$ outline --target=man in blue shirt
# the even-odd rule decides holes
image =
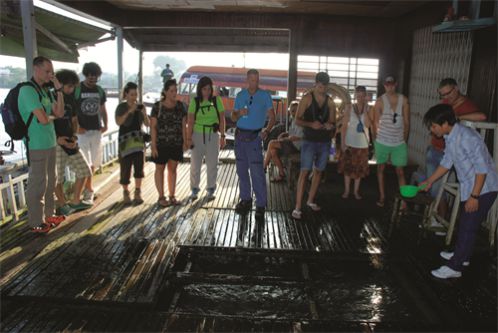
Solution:
[[[440,104],[431,108],[424,116],[424,122],[430,129],[433,134],[439,137],[444,137],[446,145],[443,158],[439,166],[427,180],[426,192],[432,184],[444,175],[454,166],[460,184],[461,210],[459,229],[454,252],[440,252],[441,257],[449,261],[447,265],[442,266],[438,269],[431,272],[433,276],[444,279],[460,277],[463,266],[468,265],[480,224],[486,217],[498,194],[498,178],[497,169],[480,135],[475,130],[459,125],[451,105]]]
[[[248,88],[241,91],[237,94],[235,101],[234,109],[231,115],[232,121],[237,122],[237,127],[235,137],[235,144],[236,166],[239,182],[240,200],[235,209],[238,214],[244,215],[248,213],[252,206],[251,184],[256,197],[256,208],[255,217],[258,221],[263,219],[267,202],[267,197],[266,180],[263,165],[263,159],[262,142],[271,130],[275,122],[275,115],[272,100],[270,94],[266,91],[259,89],[259,72],[255,69],[250,69],[247,73],[247,80]],[[267,127],[263,129],[267,116],[268,120]]]

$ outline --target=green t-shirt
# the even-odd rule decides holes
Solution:
[[[52,114],[52,102],[48,94],[45,90],[42,90],[42,99],[41,103],[37,92],[33,86],[23,86],[20,90],[18,98],[18,105],[21,116],[26,124],[30,114],[37,109],[43,109],[43,105],[48,115]],[[29,150],[42,150],[54,148],[56,145],[56,137],[53,120],[48,123],[49,124],[44,125],[38,122],[36,116],[34,116],[28,130],[29,142]]]
[[[199,108],[194,125],[194,132],[199,133],[203,133],[203,126],[210,126],[214,124],[219,123],[218,115],[217,114],[216,109],[211,101],[202,101]],[[220,120],[224,115],[224,107],[221,99],[218,95],[216,98],[218,109],[220,116]],[[196,102],[194,97],[190,102],[188,112],[189,113],[195,114],[196,106]],[[205,132],[210,132],[207,128]]]

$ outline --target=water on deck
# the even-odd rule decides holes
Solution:
[[[269,202],[264,223],[255,222],[253,212],[246,217],[237,216],[233,209],[238,197],[238,181],[234,163],[220,163],[217,198],[209,202],[203,197],[189,203],[189,163],[179,165],[177,196],[184,204],[175,207],[161,208],[156,205],[157,196],[153,180],[153,164],[147,164],[143,187],[144,205],[124,207],[120,202],[122,193],[116,182],[101,191],[96,207],[73,217],[46,236],[36,236],[28,233],[24,222],[2,228],[1,331],[254,331],[487,331],[496,331],[496,257],[490,254],[484,236],[463,278],[451,281],[441,281],[431,277],[430,271],[443,263],[437,254],[443,249],[444,239],[431,235],[422,239],[416,218],[405,219],[390,239],[387,235],[390,207],[381,210],[375,206],[375,178],[371,175],[363,186],[364,200],[341,200],[342,180],[336,173],[329,173],[321,186],[318,201],[324,209],[318,213],[305,212],[304,221],[298,222],[290,218],[295,196],[284,183],[268,183]]]

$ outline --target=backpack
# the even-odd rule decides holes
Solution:
[[[216,96],[212,96],[210,100],[213,105],[215,108],[217,115],[218,121],[220,121],[220,116],[217,103],[217,98]],[[201,102],[199,97],[195,97],[194,99],[195,105],[195,113],[194,120],[195,120],[200,109],[200,106]]]
[[[29,116],[27,123],[25,123],[21,116],[18,105],[18,99],[21,88],[28,85],[33,87],[38,94],[40,102],[42,101],[42,95],[39,86],[35,83],[31,81],[26,82],[22,82],[18,84],[12,89],[8,93],[3,103],[0,107],[5,130],[11,138],[10,142],[12,151],[14,148],[13,140],[21,140],[26,137],[28,140],[28,129],[33,119],[34,114],[32,112]]]

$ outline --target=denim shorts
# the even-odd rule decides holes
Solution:
[[[314,167],[319,171],[324,171],[327,165],[328,158],[329,156],[330,142],[315,142],[303,140],[301,147],[301,170],[310,170]]]

